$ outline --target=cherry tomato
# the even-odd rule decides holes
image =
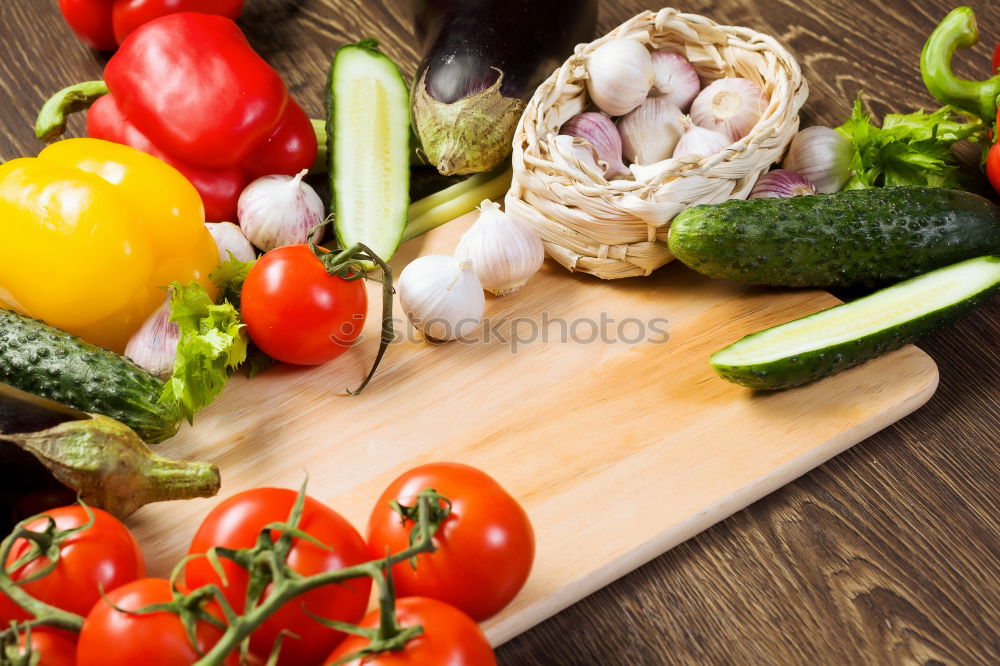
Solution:
[[[172,599],[169,580],[145,578],[127,584],[107,594],[106,599],[96,603],[86,618],[80,634],[77,649],[77,666],[185,666],[200,660],[199,654],[211,649],[222,635],[222,630],[206,621],[198,621],[195,631],[198,645],[197,651],[191,643],[179,615],[167,611],[145,614],[130,614],[119,611],[114,606],[131,612],[154,604],[169,603]],[[238,662],[238,650],[222,662],[228,666],[236,666]],[[205,608],[212,615],[222,618],[221,612],[213,603]],[[184,587],[178,587],[182,593],[188,592]]]
[[[997,193],[1000,193],[1000,139],[992,147],[988,154],[986,166],[987,175],[992,186]],[[1000,117],[997,122],[1000,123]]]
[[[302,365],[322,364],[342,354],[362,332],[367,312],[367,292],[362,280],[348,280],[329,275],[306,244],[278,248],[263,255],[248,273],[241,292],[242,316],[250,337],[266,354],[280,361]]]
[[[345,636],[319,624],[303,610],[303,606],[319,618],[354,623],[363,616],[369,600],[372,580],[366,578],[318,588],[285,605],[267,620],[251,637],[250,651],[263,660],[270,654],[273,645],[282,629],[296,636],[286,635],[282,644],[279,663],[297,666],[317,665]],[[214,546],[240,549],[254,547],[262,528],[271,523],[287,521],[297,496],[294,491],[274,488],[262,488],[239,493],[218,504],[202,522],[192,542],[190,553],[205,553]],[[369,560],[365,543],[355,528],[336,512],[307,496],[298,528],[328,547],[324,549],[303,540],[295,540],[287,560],[289,567],[297,573],[306,576],[351,566]],[[230,561],[220,558],[229,585],[225,587],[206,558],[196,558],[187,565],[186,582],[193,589],[212,583],[222,586],[226,597],[237,612],[243,612],[248,578],[246,571]],[[280,535],[274,531],[272,538],[276,541]]]
[[[452,666],[491,666],[496,664],[496,659],[488,641],[476,623],[466,615],[452,606],[430,598],[411,597],[398,599],[395,606],[400,627],[422,625],[424,633],[407,642],[403,650],[383,653],[347,662],[350,666]],[[331,666],[339,660],[366,647],[369,639],[352,635],[339,646],[328,658],[324,666]],[[365,628],[374,628],[379,626],[380,617],[377,609],[367,615],[359,625]]]
[[[417,493],[430,487],[452,502],[451,512],[433,537],[438,549],[435,553],[418,555],[415,569],[406,561],[392,568],[398,595],[431,597],[451,604],[478,621],[496,614],[514,598],[527,579],[534,557],[534,534],[529,518],[517,501],[490,476],[470,466],[454,463],[434,463],[412,469],[395,480],[380,497],[369,519],[367,539],[373,557],[384,557],[387,550],[394,553],[406,549],[415,522],[403,520],[389,505],[394,500],[405,506],[415,506]]]
[[[76,666],[76,645],[75,636],[68,632],[44,628],[33,628],[30,633],[30,640],[31,654],[33,658],[37,655],[37,662],[32,662],[34,666]],[[27,654],[26,643],[27,634],[23,633],[19,636],[18,642],[19,648],[18,655],[23,656]]]
[[[95,520],[91,527],[70,537],[61,544],[59,561],[54,569],[42,579],[23,585],[23,589],[36,599],[79,615],[85,616],[101,596],[101,589],[107,592],[145,575],[145,564],[139,545],[127,527],[115,517],[102,510],[92,508]],[[80,505],[50,509],[45,515],[51,516],[60,530],[70,529],[88,523],[87,513]],[[29,620],[29,615],[4,595],[0,593],[0,626],[6,626],[10,620]],[[12,573],[13,580],[20,580],[43,568],[48,562],[46,558],[37,558]],[[7,561],[8,567],[29,551],[30,543],[22,538],[14,544]],[[36,531],[43,531],[47,523],[45,517],[27,523],[26,528]]]

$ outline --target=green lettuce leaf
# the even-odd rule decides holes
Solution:
[[[208,405],[222,392],[232,370],[245,360],[247,352],[247,338],[237,310],[231,303],[224,301],[218,305],[214,304],[204,288],[197,281],[184,285],[175,281],[171,286],[171,320],[179,324],[180,336],[172,375],[167,381],[159,402],[177,405],[189,422],[193,422],[194,413]]]
[[[234,258],[230,252],[230,260],[224,262],[214,271],[210,274],[210,278],[220,291],[219,301],[227,301],[239,310],[241,306],[241,292],[243,284],[249,271],[257,261],[244,262]],[[272,367],[276,362],[250,340],[244,367],[248,378],[252,378]]]
[[[887,114],[881,128],[872,122],[870,115],[864,112],[860,94],[855,102],[850,119],[836,130],[851,141],[855,151],[850,167],[855,174],[845,188],[854,189],[888,186],[911,185],[942,187],[957,187],[956,171],[958,166],[951,148],[955,142],[965,139],[977,140],[985,129],[981,121],[965,122],[955,119],[953,109],[947,106],[932,113]]]
[[[240,296],[243,284],[249,271],[256,262],[256,260],[248,262],[241,261],[233,257],[230,251],[230,259],[220,264],[209,276],[220,292],[219,301],[229,301],[238,311],[241,305]]]

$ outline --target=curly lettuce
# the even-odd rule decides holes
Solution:
[[[159,402],[177,406],[188,421],[192,423],[194,414],[211,403],[222,391],[232,371],[247,358],[247,337],[237,309],[227,299],[216,305],[197,281],[186,285],[176,282],[171,285],[171,320],[178,324],[180,331],[177,353],[171,377],[167,380]]]

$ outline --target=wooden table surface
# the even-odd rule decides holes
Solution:
[[[941,381],[936,397],[916,413],[498,649],[502,664],[1000,664],[1000,489],[1000,301],[996,300],[957,325],[930,337],[920,345],[940,364]],[[812,89],[802,125],[841,123],[859,89],[878,114],[934,106],[919,80],[918,57],[924,38],[953,5],[946,0],[821,1],[817,0],[696,0],[680,4],[681,9],[773,34],[797,55]],[[319,116],[328,60],[338,45],[374,35],[411,76],[419,59],[406,0],[249,0],[241,24],[256,48],[280,71],[308,113]],[[104,58],[79,44],[59,18],[55,0],[4,0],[0,5],[0,90],[0,161],[36,153],[40,147],[31,130],[35,113],[47,96],[68,83],[100,77]],[[1000,39],[1000,5],[992,0],[971,0],[985,43],[960,56],[960,72],[985,79],[991,49]],[[636,0],[602,0],[598,28],[601,34],[640,10],[655,7]],[[71,126],[74,135],[83,131],[79,118]]]

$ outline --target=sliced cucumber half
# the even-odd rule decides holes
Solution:
[[[934,330],[959,318],[1000,291],[1000,256],[986,256],[964,261],[917,277],[848,303],[750,335],[712,355],[711,363],[716,372],[729,381],[755,389],[784,389],[808,383],[862,363],[888,351],[901,347]]]
[[[397,65],[378,50],[374,39],[357,44],[341,47],[334,56],[327,92],[328,117],[327,140],[334,226],[338,242],[344,249],[360,241],[387,262],[400,243],[406,223],[409,198],[410,132],[408,88]]]

